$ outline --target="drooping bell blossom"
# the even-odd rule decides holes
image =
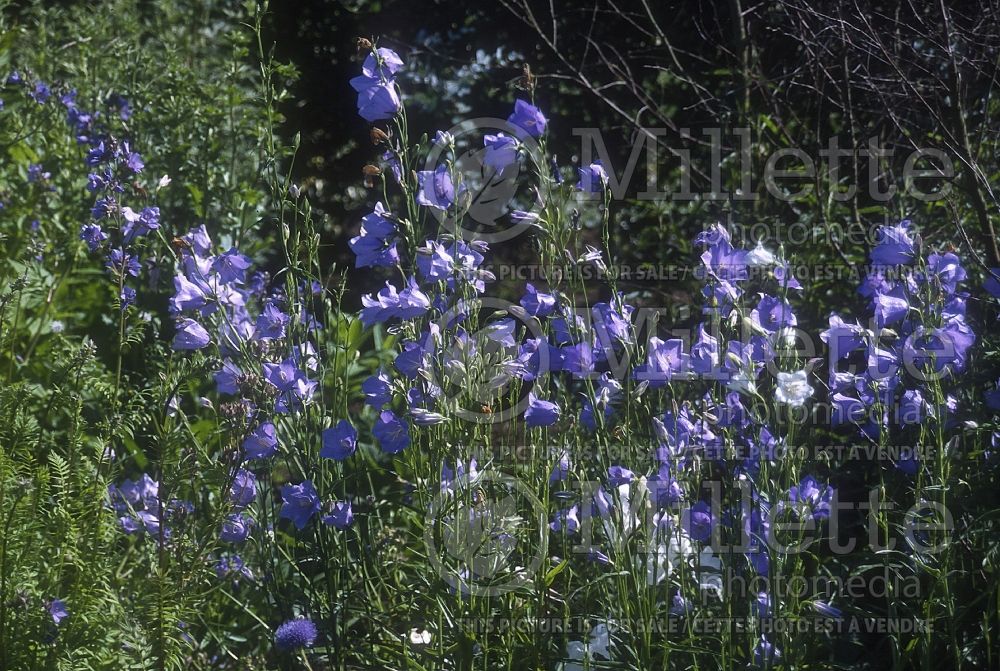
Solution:
[[[831,313],[829,317],[829,328],[820,333],[821,340],[828,345],[831,361],[838,361],[846,357],[855,350],[861,349],[864,345],[864,340],[862,336],[864,329],[858,324],[847,324],[837,313]]]
[[[679,339],[672,339],[665,341],[655,336],[649,339],[647,349],[647,360],[644,366],[637,367],[635,375],[636,379],[642,381],[648,381],[651,388],[662,387],[677,374],[685,371],[686,361],[683,350],[683,341]]]
[[[374,54],[369,53],[362,65],[362,73],[368,77],[379,78],[383,80],[391,79],[404,66],[403,62],[397,53],[391,49],[379,47]]]
[[[571,460],[568,452],[564,451],[559,458],[551,471],[549,479],[550,485],[567,479],[569,475],[569,471],[571,467]]]
[[[831,398],[832,406],[831,425],[838,426],[847,423],[859,423],[865,418],[866,410],[866,406],[859,400],[850,396],[838,392],[833,394]]]
[[[547,125],[547,120],[540,110],[536,107],[523,100],[519,99],[515,103],[514,111],[508,118],[508,122],[522,129],[530,136],[537,139],[545,132]]]
[[[304,371],[298,368],[297,363],[294,358],[290,357],[279,363],[266,362],[262,366],[265,380],[277,389],[278,395],[275,407],[276,411],[283,413],[297,409],[311,400],[318,383],[308,378]]]
[[[403,451],[410,443],[409,427],[398,417],[391,410],[381,411],[372,431],[373,435],[379,443],[382,451],[388,454],[397,454]]]
[[[300,618],[284,622],[275,632],[275,646],[281,650],[290,651],[312,647],[318,635],[318,631],[315,625],[310,619]]]
[[[175,292],[170,301],[170,311],[175,314],[185,311],[199,310],[208,306],[208,288],[203,284],[192,282],[184,274],[178,274],[173,279]]]
[[[919,389],[909,389],[904,391],[896,408],[896,418],[898,423],[902,425],[917,424],[923,421],[927,414],[928,406]]]
[[[219,537],[223,542],[242,543],[246,541],[253,526],[253,519],[241,513],[235,513],[229,515],[224,519],[219,533]]]
[[[689,359],[691,371],[699,375],[709,375],[717,372],[720,364],[718,339],[708,334],[705,328],[705,323],[700,323],[698,329],[698,337],[692,346]]]
[[[890,266],[910,263],[914,260],[915,252],[915,244],[908,229],[912,223],[908,220],[904,220],[894,226],[881,226],[877,234],[877,245],[871,250],[870,257],[873,264]]]
[[[185,241],[191,245],[194,255],[201,257],[206,257],[211,253],[212,245],[211,239],[204,224],[202,224],[197,227],[192,229],[182,237]]]
[[[901,322],[909,312],[910,305],[903,285],[898,285],[890,291],[885,293],[876,293],[873,299],[873,303],[875,318],[875,323],[878,328],[885,328]]]
[[[603,349],[611,346],[612,340],[623,344],[634,344],[634,332],[631,320],[634,307],[623,302],[619,305],[606,302],[598,302],[591,308],[592,327],[597,337],[598,347]]]
[[[296,485],[291,484],[285,485],[280,489],[283,503],[279,516],[291,521],[298,530],[302,530],[316,513],[320,511],[321,505],[319,497],[311,481],[306,480]]]
[[[672,457],[678,455],[685,450],[692,441],[695,431],[695,427],[689,415],[687,407],[682,407],[679,412],[667,411],[662,418],[653,417],[653,430],[659,443],[668,448],[665,456]]]
[[[558,420],[561,413],[559,406],[555,403],[539,399],[535,396],[533,392],[529,392],[527,408],[524,413],[524,419],[526,424],[529,428],[550,426]]]
[[[47,610],[55,625],[59,626],[62,620],[69,616],[69,613],[64,600],[56,598],[58,599],[53,599],[48,603]]]
[[[447,246],[433,240],[428,240],[425,246],[417,250],[416,262],[419,273],[426,280],[434,282],[451,279],[456,272],[456,263]]]
[[[515,209],[510,211],[508,215],[512,223],[516,226],[530,226],[541,227],[541,217],[538,213]]]
[[[386,216],[390,214],[379,201],[373,211],[362,219],[360,234],[349,241],[349,246],[356,256],[356,267],[391,267],[397,265],[399,261],[399,257],[394,237],[397,231],[395,224]]]
[[[360,319],[365,327],[369,327],[377,323],[383,323],[397,315],[399,304],[399,294],[394,286],[386,282],[385,287],[379,291],[375,298],[370,294],[362,296],[363,309],[360,314]]]
[[[713,524],[713,515],[710,507],[705,501],[697,501],[694,505],[682,512],[682,526],[692,540],[703,542],[709,542],[712,534]]]
[[[529,315],[541,318],[549,316],[554,311],[556,304],[556,299],[553,295],[540,292],[529,282],[526,286],[525,294],[520,299],[519,303]]]
[[[340,530],[348,529],[352,524],[354,519],[352,504],[346,501],[338,501],[333,504],[331,512],[323,517],[321,521]]]
[[[326,429],[322,432],[322,446],[319,456],[341,461],[353,455],[357,447],[357,430],[346,420],[342,420],[333,427]]]
[[[631,470],[619,465],[615,465],[608,468],[608,482],[609,486],[616,488],[624,484],[629,484],[635,479],[635,475]]]
[[[390,378],[381,367],[375,375],[368,377],[362,384],[361,389],[365,396],[365,403],[377,410],[381,410],[385,405],[391,402],[392,397],[390,385]]]
[[[600,160],[596,160],[585,168],[579,169],[580,179],[576,186],[577,189],[588,193],[602,193],[609,183],[609,177]]]
[[[370,77],[360,76],[350,80],[350,84],[358,93],[357,107],[359,115],[370,123],[393,118],[401,110],[401,104],[395,83],[391,81],[383,83]]]
[[[595,369],[594,350],[590,343],[586,342],[582,342],[577,344],[568,346],[561,348],[561,370],[570,373],[577,378],[588,378]]]
[[[751,321],[769,333],[773,333],[783,328],[797,326],[797,319],[790,305],[786,300],[768,295],[763,295],[757,306],[751,313]]]
[[[446,210],[451,207],[455,200],[455,189],[447,165],[441,164],[434,170],[418,171],[417,175],[419,188],[416,199],[418,204],[440,210]]]
[[[455,492],[463,488],[478,478],[479,473],[477,460],[472,456],[467,464],[460,460],[456,460],[454,469],[452,469],[447,460],[442,461],[440,490],[443,492]]]
[[[1000,299],[1000,267],[996,268],[989,268],[983,282],[983,287],[985,291],[995,298]]]
[[[517,322],[512,318],[505,318],[491,322],[484,327],[484,334],[486,339],[507,348],[513,348],[517,346],[516,335],[516,328]]]
[[[410,276],[407,281],[407,286],[398,295],[398,306],[395,311],[394,315],[402,319],[407,320],[422,316],[431,308],[431,303],[428,297],[420,289],[414,276]]]
[[[922,373],[928,366],[935,373],[941,373],[947,366],[958,372],[964,369],[968,349],[975,343],[976,337],[969,326],[959,317],[951,320],[942,327],[929,330],[920,326],[904,340],[902,356],[905,364],[913,366]]]
[[[822,486],[811,476],[805,476],[798,485],[794,485],[789,489],[788,498],[793,503],[801,503],[807,506],[812,517],[817,520],[829,518],[831,502],[834,496],[834,489],[831,485]]]
[[[874,380],[879,380],[895,376],[898,372],[900,362],[898,353],[894,350],[876,346],[873,342],[868,348],[868,360],[867,375]]]
[[[514,164],[517,159],[517,142],[515,138],[507,136],[502,133],[486,134],[484,138],[484,148],[483,165],[493,169],[497,174],[501,173],[508,167]]]
[[[695,238],[694,243],[707,246],[700,258],[703,265],[702,274],[706,273],[714,279],[734,282],[748,279],[746,252],[733,248],[729,232],[720,224],[715,224],[703,231]]]
[[[778,659],[782,659],[781,651],[764,636],[762,635],[759,643],[754,649],[754,664],[759,667],[772,667]]]
[[[762,241],[758,241],[756,247],[747,253],[745,258],[748,265],[756,267],[769,266],[775,265],[778,260],[776,256],[764,247]]]
[[[575,505],[567,510],[558,511],[549,525],[550,530],[555,533],[560,533],[564,530],[570,534],[576,533],[580,529],[579,510],[579,506]]]
[[[778,372],[775,397],[778,402],[795,407],[801,407],[809,397],[813,396],[814,388],[808,384],[808,374],[806,370],[802,370],[790,373],[784,372]]]
[[[394,368],[402,375],[409,379],[415,379],[418,375],[420,370],[424,368],[424,364],[429,356],[429,351],[423,344],[412,341],[404,341],[402,351],[398,354],[393,363]]]
[[[209,343],[211,339],[207,331],[197,322],[192,319],[186,318],[178,319],[177,332],[172,342],[172,348],[179,351],[194,350],[200,349],[206,347]]]
[[[267,302],[257,319],[255,324],[253,338],[255,340],[272,340],[283,339],[286,335],[286,329],[290,321],[290,317],[282,311],[272,302]]]
[[[949,252],[944,254],[931,253],[927,260],[927,272],[929,277],[935,278],[947,296],[953,294],[956,290],[958,283],[963,281],[967,278],[967,274],[958,257],[953,253]]]
[[[227,284],[232,283],[241,283],[245,281],[246,271],[251,267],[252,263],[250,259],[234,248],[216,257],[211,266],[212,271],[218,274],[222,282]]]
[[[229,493],[229,498],[233,505],[240,508],[248,506],[256,498],[257,488],[257,483],[256,478],[253,473],[245,469],[240,468],[235,471]]]
[[[374,267],[392,267],[398,265],[400,258],[395,240],[380,239],[373,236],[363,234],[350,239],[349,246],[356,257],[355,262],[355,268]]]
[[[278,442],[276,436],[276,430],[274,424],[270,422],[264,422],[259,425],[247,436],[243,442],[242,447],[247,459],[264,459],[274,455],[278,450]]]

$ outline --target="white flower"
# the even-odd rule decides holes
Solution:
[[[672,533],[668,542],[659,543],[655,553],[651,553],[647,560],[647,586],[653,586],[662,582],[672,574],[679,563],[685,561],[695,554],[695,550],[687,533],[679,529]]]
[[[416,628],[412,628],[409,633],[409,639],[412,645],[426,645],[430,643],[432,636],[430,632],[426,630],[419,630]]]
[[[163,175],[160,179],[158,183],[158,189],[164,188],[170,184],[172,180],[168,175]]]
[[[809,385],[807,372],[802,370],[791,373],[779,372],[777,378],[776,400],[781,403],[796,407],[802,406],[808,398],[812,396],[814,392],[813,387]]]
[[[764,248],[759,240],[757,246],[747,254],[746,259],[747,264],[753,266],[763,266],[776,264],[777,260],[774,254]]]
[[[612,658],[608,648],[611,644],[609,627],[606,623],[599,623],[591,631],[588,644],[578,641],[568,641],[567,646],[567,657],[575,661],[563,664],[559,667],[564,671],[584,671],[585,666],[576,662],[588,661],[593,662],[596,656],[609,662]],[[586,668],[591,668],[591,665]]]
[[[62,333],[64,329],[64,325],[62,321],[58,320],[52,320],[50,327],[52,333]]]
[[[732,376],[727,383],[727,387],[731,390],[747,395],[754,395],[756,392],[756,387],[754,379],[747,370],[740,370]]]

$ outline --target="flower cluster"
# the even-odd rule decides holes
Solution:
[[[863,328],[859,322],[848,323],[837,314],[830,315],[829,328],[820,335],[830,350],[831,367],[829,379],[834,425],[855,425],[862,436],[877,442],[884,432],[918,426],[928,420],[948,427],[957,408],[957,400],[942,390],[965,368],[969,350],[977,339],[966,319],[966,293],[960,290],[967,275],[955,253],[931,253],[922,259],[909,220],[881,228],[878,243],[870,253],[874,268],[858,290],[870,303],[870,328]],[[904,471],[913,475],[919,465],[914,457],[896,463]]]

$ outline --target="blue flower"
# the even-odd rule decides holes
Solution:
[[[834,493],[833,487],[828,485],[822,488],[812,476],[805,476],[798,485],[794,485],[789,489],[788,497],[791,502],[803,504],[808,508],[807,512],[816,520],[828,519],[830,515],[830,506]]]
[[[391,411],[382,411],[372,430],[374,437],[379,441],[382,451],[389,454],[397,454],[410,445],[409,427]]]
[[[387,48],[377,48],[374,54],[369,54],[366,58],[362,66],[362,71],[365,76],[373,78],[390,79],[404,66],[403,62],[396,52]]]
[[[255,324],[253,340],[272,339],[281,339],[285,337],[286,333],[286,328],[290,321],[290,317],[282,311],[271,302],[268,302],[264,307]]]
[[[281,490],[283,504],[279,516],[291,521],[297,529],[302,530],[308,523],[314,514],[320,511],[321,507],[320,499],[311,481],[307,480],[297,485],[284,485]]]
[[[417,195],[417,202],[424,206],[442,210],[446,210],[455,202],[455,189],[450,175],[447,166],[442,164],[432,171],[421,171],[417,173],[419,188]]]
[[[346,420],[342,420],[334,427],[326,429],[322,432],[322,448],[320,452],[320,457],[329,458],[339,461],[345,460],[355,453],[357,445],[357,430]]]
[[[228,516],[223,522],[220,532],[220,539],[224,542],[241,543],[246,541],[253,525],[253,519],[240,513],[235,513]]]
[[[306,618],[300,618],[287,621],[278,627],[275,633],[275,645],[280,649],[288,651],[312,647],[318,635],[317,628],[312,621]]]
[[[241,390],[241,381],[244,375],[241,369],[228,358],[223,363],[222,369],[214,373],[213,376],[217,386],[217,392],[221,394],[239,394]]]
[[[241,468],[236,470],[230,489],[230,501],[236,506],[241,508],[245,507],[254,501],[257,491],[256,486],[257,484],[256,479],[252,472]]]
[[[538,399],[533,392],[529,392],[529,402],[524,414],[524,418],[528,427],[545,427],[550,426],[558,420],[561,413],[559,406],[555,403]]]
[[[880,265],[891,265],[908,264],[914,260],[915,252],[915,244],[910,234],[909,227],[912,223],[908,220],[903,220],[898,225],[881,227],[877,233],[878,243],[871,251],[870,256],[872,263]]]
[[[483,160],[483,164],[494,169],[497,173],[501,173],[509,166],[516,162],[517,154],[517,142],[515,138],[505,136],[502,132],[495,135],[487,134],[484,137],[485,154]]]
[[[550,315],[554,311],[556,304],[556,300],[554,296],[546,293],[538,292],[532,284],[528,283],[526,286],[526,293],[520,299],[520,304],[530,316],[545,317]]]
[[[514,111],[508,118],[508,122],[525,130],[527,134],[535,138],[539,138],[546,130],[547,122],[546,118],[538,108],[518,98],[515,103]]]
[[[355,267],[391,267],[399,264],[399,256],[395,239],[390,239],[396,232],[395,226],[388,220],[381,216],[384,210],[380,212],[381,202],[374,212],[363,219],[360,235],[354,237],[349,240],[349,246],[356,257]]]
[[[381,410],[384,406],[390,402],[392,397],[390,389],[390,379],[383,369],[380,368],[376,374],[369,377],[362,384],[362,390],[365,395],[365,403],[377,410]]]
[[[270,422],[264,422],[258,426],[247,436],[242,445],[246,458],[251,459],[260,459],[267,458],[274,455],[277,451],[278,442],[276,436],[276,432],[274,424]]]
[[[188,318],[180,318],[178,321],[178,327],[177,332],[172,342],[173,349],[181,351],[188,350],[195,350],[200,349],[208,345],[210,341],[210,337],[206,330],[197,322]]]
[[[47,607],[47,609],[54,622],[58,626],[61,622],[61,621],[69,615],[69,612],[64,601],[58,598],[50,601]]]
[[[711,537],[713,522],[713,517],[709,505],[703,501],[699,501],[683,512],[682,519],[682,523],[692,539],[701,542],[708,542]]]
[[[214,272],[218,273],[223,283],[244,282],[246,271],[252,264],[251,260],[232,247],[230,250],[218,256],[212,264],[211,268]]]
[[[608,184],[609,178],[600,160],[592,162],[587,168],[579,169],[580,180],[575,187],[582,191],[590,193],[602,193]]]
[[[333,506],[331,513],[323,517],[323,523],[333,526],[338,529],[343,530],[351,526],[354,518],[351,502],[336,502]]]
[[[354,77],[350,82],[351,86],[358,92],[357,106],[359,115],[367,121],[371,123],[381,120],[391,119],[400,111],[401,104],[394,82],[381,83],[378,79],[365,76]]]
[[[90,252],[96,251],[101,245],[109,237],[107,233],[103,232],[100,226],[94,223],[90,223],[82,226],[80,232],[80,238],[86,242]]]

